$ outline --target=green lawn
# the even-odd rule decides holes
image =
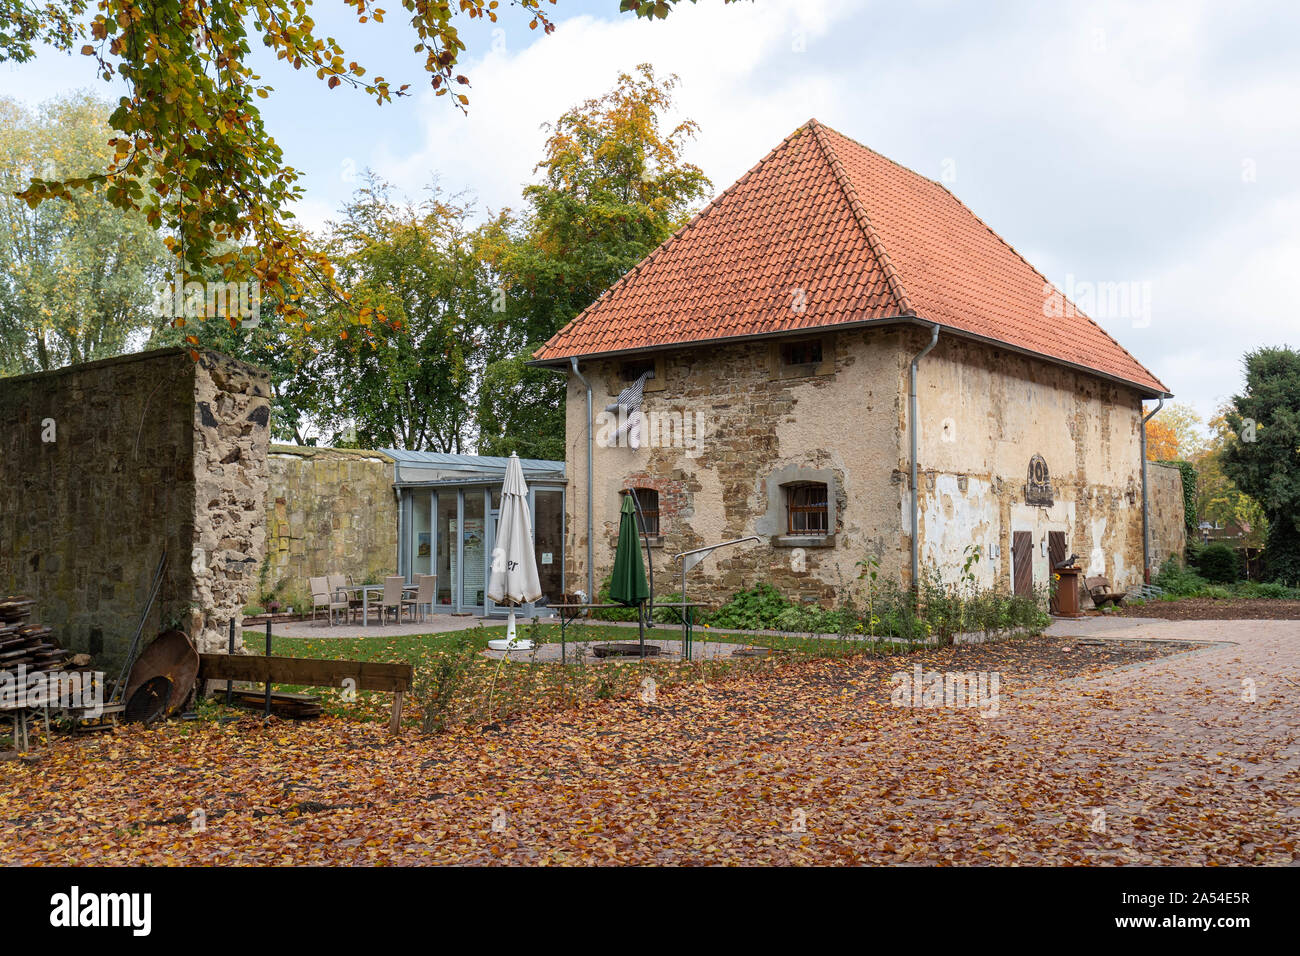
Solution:
[[[473,711],[487,699],[489,717],[506,707],[512,712],[629,692],[644,675],[653,675],[662,686],[681,680],[721,674],[759,661],[730,657],[694,662],[665,660],[594,662],[589,659],[571,660],[567,666],[551,663],[535,665],[528,654],[500,663],[478,655],[489,640],[505,637],[505,624],[452,632],[356,638],[274,637],[271,652],[279,656],[411,663],[415,672],[415,694],[411,703],[417,706],[431,698],[440,679],[452,683],[436,694],[457,700],[459,709]],[[898,646],[881,647],[860,641],[816,640],[800,635],[764,636],[701,628],[693,632],[696,642],[720,641],[783,649],[793,654],[823,657],[883,650],[891,654],[904,649]],[[327,713],[365,720],[385,720],[391,696],[363,691],[348,701],[339,688],[277,686],[281,690],[319,695]],[[567,629],[567,641],[636,641],[637,629],[601,623],[574,622]],[[549,623],[518,628],[521,634],[543,644],[560,641],[560,625]],[[680,627],[661,624],[646,630],[647,639],[680,640]],[[246,647],[258,654],[265,648],[265,634],[259,630],[244,631]]]
[[[453,650],[463,641],[468,641],[480,650],[485,649],[489,640],[505,638],[507,627],[503,624],[456,631],[419,635],[402,635],[356,638],[294,638],[277,636],[273,640],[272,653],[280,656],[401,662],[419,665],[441,653]],[[761,646],[814,654],[833,653],[840,640],[818,640],[795,634],[777,636],[744,634],[731,631],[696,628],[693,633],[693,641],[720,641]],[[567,627],[567,641],[636,641],[637,629],[608,624],[576,622]],[[561,632],[559,624],[548,623],[527,627],[521,623],[518,629],[520,636],[527,636],[539,643],[559,643]],[[680,640],[680,626],[660,624],[646,630],[646,640]],[[264,650],[265,636],[263,631],[245,630],[245,644],[256,652]],[[856,649],[861,647],[860,642],[853,642]]]

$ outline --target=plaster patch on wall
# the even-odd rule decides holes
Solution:
[[[1107,524],[1107,518],[1103,516],[1093,519],[1090,524],[1092,549],[1089,556],[1088,573],[1092,576],[1104,575],[1106,567],[1106,549],[1104,545],[1104,537]],[[1118,573],[1112,576],[1117,580],[1121,580],[1121,576]]]
[[[949,474],[938,474],[932,480],[933,491],[927,490],[920,495],[921,564],[938,568],[942,580],[947,583],[960,581],[964,551],[968,546],[979,545],[986,547],[989,540],[999,538],[999,502],[988,480]],[[995,583],[996,565],[985,556],[971,568],[980,587],[990,587]]]

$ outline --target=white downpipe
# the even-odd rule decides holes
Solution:
[[[918,412],[917,379],[918,363],[936,346],[940,328],[936,323],[932,328],[932,334],[929,342],[912,360],[910,366],[909,401],[911,510],[911,564],[912,586],[914,592],[919,592],[919,503],[918,480]]]
[[[596,602],[596,594],[594,586],[593,545],[593,504],[592,500],[594,437],[592,429],[592,387],[579,370],[577,358],[570,356],[570,363],[572,371],[585,388],[586,394],[586,429],[587,433],[586,480],[586,495],[587,537],[586,558],[588,586],[587,591],[587,601]]]

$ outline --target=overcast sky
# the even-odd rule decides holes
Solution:
[[[264,111],[289,163],[304,171],[307,197],[299,212],[310,225],[329,218],[355,186],[355,172],[369,166],[414,196],[434,176],[449,190],[470,189],[485,210],[516,205],[543,147],[542,123],[612,85],[618,72],[645,61],[680,76],[679,112],[700,122],[702,134],[687,152],[721,191],[810,116],[945,185],[1058,286],[1083,292],[1106,282],[1133,294],[1127,308],[1112,316],[1103,303],[1092,311],[1105,328],[1202,416],[1241,387],[1240,354],[1263,344],[1300,344],[1300,8],[1300,4],[1162,2],[882,3],[863,0],[763,0],[724,6],[720,0],[683,4],[666,21],[646,22],[617,12],[618,0],[559,0],[554,35],[528,31],[525,18],[502,3],[501,23],[467,28],[471,105],[468,118],[426,92],[410,33],[395,8],[384,25],[349,23],[344,3],[331,1],[314,7],[319,24],[372,72],[422,92],[381,109],[355,91],[335,90],[268,59],[262,74],[278,89]],[[0,65],[0,93],[30,101],[95,83],[89,58],[48,56],[26,65]]]

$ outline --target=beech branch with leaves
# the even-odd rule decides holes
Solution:
[[[110,118],[112,158],[103,171],[68,179],[36,178],[18,195],[32,205],[87,189],[102,189],[113,206],[143,214],[152,226],[163,231],[182,273],[218,268],[224,281],[256,281],[287,321],[305,318],[301,302],[309,284],[321,286],[341,305],[350,298],[336,281],[332,262],[294,221],[289,207],[303,195],[298,174],[266,127],[257,102],[272,95],[273,87],[252,68],[251,44],[256,41],[297,70],[310,69],[331,89],[345,85],[372,97],[381,105],[408,92],[409,84],[395,86],[348,57],[336,39],[318,35],[309,0],[101,0],[92,6],[84,0],[0,0],[0,61],[31,60],[39,46],[80,53],[93,60],[99,79],[127,86]],[[466,48],[457,25],[477,19],[497,22],[500,0],[401,0],[434,91],[465,111],[469,78],[457,70]],[[531,28],[551,32],[555,25],[544,10],[557,0],[510,0]],[[345,0],[359,23],[383,22],[386,12],[369,0]],[[672,3],[623,3],[619,8],[643,17],[665,17]]]

